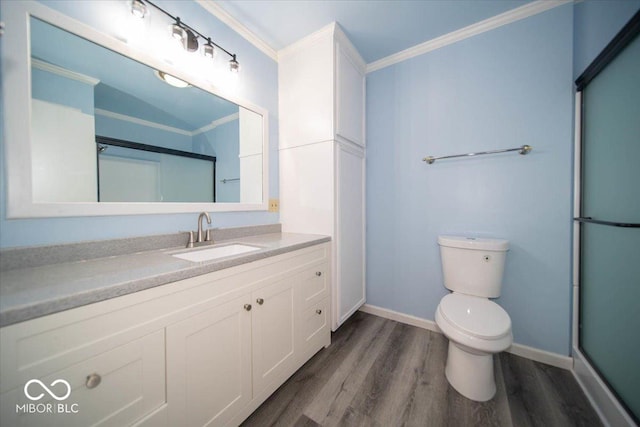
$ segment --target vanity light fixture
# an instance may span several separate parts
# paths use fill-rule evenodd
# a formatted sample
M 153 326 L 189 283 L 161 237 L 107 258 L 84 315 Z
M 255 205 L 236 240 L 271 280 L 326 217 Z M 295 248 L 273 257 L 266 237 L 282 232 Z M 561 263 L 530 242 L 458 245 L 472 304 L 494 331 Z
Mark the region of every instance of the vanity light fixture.
M 181 21 L 179 17 L 175 17 L 160 7 L 148 0 L 131 0 L 131 13 L 143 19 L 148 11 L 147 5 L 151 6 L 164 14 L 170 18 L 175 22 L 169 26 L 172 37 L 180 41 L 183 48 L 190 52 L 196 52 L 199 46 L 198 37 L 207 42 L 203 46 L 202 53 L 205 57 L 213 59 L 217 50 L 221 50 L 231 58 L 229 62 L 230 71 L 235 73 L 239 72 L 240 66 L 235 54 L 228 51 L 192 27 Z
M 158 78 L 163 81 L 172 86 L 179 88 L 184 88 L 190 86 L 189 83 L 186 82 L 173 76 L 162 71 L 156 70 L 155 73 Z
M 141 19 L 145 17 L 147 12 L 147 9 L 145 4 L 140 0 L 132 0 L 131 3 L 131 13 L 135 16 Z

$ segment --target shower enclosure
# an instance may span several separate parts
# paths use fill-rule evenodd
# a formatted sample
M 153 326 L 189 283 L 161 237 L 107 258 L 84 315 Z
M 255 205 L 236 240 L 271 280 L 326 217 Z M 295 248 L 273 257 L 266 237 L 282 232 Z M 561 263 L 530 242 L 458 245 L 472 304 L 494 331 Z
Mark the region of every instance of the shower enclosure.
M 574 275 L 577 279 L 577 343 L 574 339 L 577 375 L 604 416 L 613 425 L 632 425 L 640 421 L 640 35 L 640 13 L 639 11 L 598 57 L 576 81 L 581 111 L 576 118 L 581 127 L 581 140 L 577 150 L 576 167 L 580 184 L 576 191 L 577 236 L 576 257 L 580 260 Z

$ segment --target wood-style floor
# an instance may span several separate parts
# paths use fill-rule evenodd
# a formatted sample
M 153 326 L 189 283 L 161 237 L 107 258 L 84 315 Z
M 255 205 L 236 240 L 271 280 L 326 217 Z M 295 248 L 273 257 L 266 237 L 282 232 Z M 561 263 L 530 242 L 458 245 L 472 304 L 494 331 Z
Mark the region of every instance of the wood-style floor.
M 570 372 L 506 353 L 494 358 L 497 389 L 496 396 L 489 402 L 479 403 L 464 398 L 448 384 L 444 372 L 448 341 L 442 335 L 375 316 L 358 312 L 333 335 L 331 346 L 319 352 L 297 372 L 245 421 L 244 426 L 366 426 L 383 427 L 406 426 L 545 426 L 601 426 L 599 419 Z

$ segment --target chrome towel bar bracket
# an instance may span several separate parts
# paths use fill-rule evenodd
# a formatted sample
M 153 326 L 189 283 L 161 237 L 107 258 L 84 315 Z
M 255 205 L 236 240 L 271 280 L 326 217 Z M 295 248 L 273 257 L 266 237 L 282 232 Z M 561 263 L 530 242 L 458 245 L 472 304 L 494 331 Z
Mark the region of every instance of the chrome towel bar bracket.
M 226 179 L 221 179 L 220 182 L 223 182 L 221 183 L 226 184 L 228 182 L 236 181 L 240 181 L 240 178 L 224 178 Z
M 428 156 L 422 159 L 424 161 L 429 164 L 433 163 L 437 160 L 444 159 L 461 157 L 465 157 L 481 155 L 501 153 L 507 152 L 518 151 L 522 155 L 526 155 L 532 150 L 532 146 L 528 145 L 522 145 L 521 147 L 488 151 L 471 153 L 453 155 L 443 156 L 438 157 Z

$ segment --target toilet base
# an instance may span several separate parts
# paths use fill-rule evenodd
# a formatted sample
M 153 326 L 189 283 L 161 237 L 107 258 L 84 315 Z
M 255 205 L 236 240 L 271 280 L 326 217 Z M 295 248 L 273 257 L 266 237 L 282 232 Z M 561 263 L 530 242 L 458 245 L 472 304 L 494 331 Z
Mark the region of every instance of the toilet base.
M 454 389 L 464 396 L 472 400 L 483 402 L 492 399 L 496 391 L 493 363 L 493 354 L 489 353 L 476 352 L 472 353 L 461 348 L 454 342 L 449 339 L 448 353 L 445 372 L 448 381 Z

